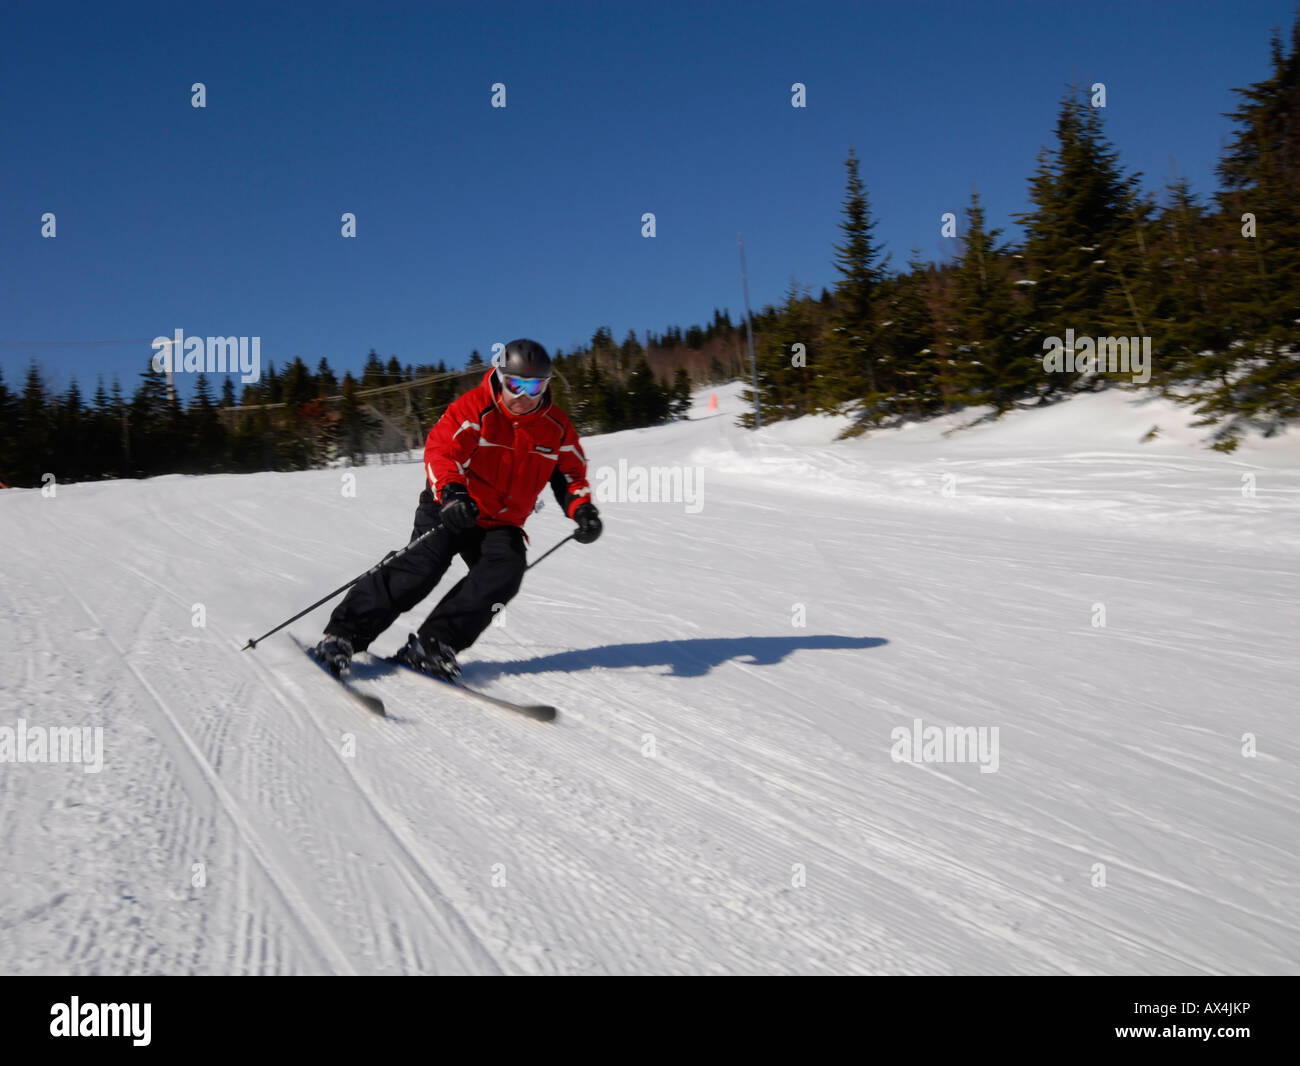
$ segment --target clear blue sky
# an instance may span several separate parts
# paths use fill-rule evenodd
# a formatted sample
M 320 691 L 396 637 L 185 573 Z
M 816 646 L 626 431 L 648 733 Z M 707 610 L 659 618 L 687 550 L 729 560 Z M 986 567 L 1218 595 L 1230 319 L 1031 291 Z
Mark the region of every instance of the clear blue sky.
M 25 347 L 7 342 L 116 340 L 165 334 L 261 336 L 263 359 L 328 358 L 336 370 L 358 369 L 371 346 L 402 361 L 464 363 L 470 351 L 524 334 L 568 351 L 606 324 L 616 336 L 709 321 L 716 306 L 742 316 L 736 233 L 745 232 L 753 308 L 780 301 L 791 276 L 817 290 L 832 284 L 847 148 L 856 145 L 882 239 L 900 268 L 913 247 L 938 260 L 957 250 L 938 234 L 942 212 L 961 212 L 977 186 L 993 224 L 1010 230 L 1068 81 L 1107 84 L 1106 129 L 1125 167 L 1158 189 L 1177 167 L 1208 198 L 1236 87 L 1267 77 L 1269 31 L 1291 25 L 1294 0 L 1029 2 L 653 3 L 334 4 L 7 4 L 0 19 L 0 367 L 13 388 L 35 354 L 59 391 L 75 373 L 85 394 L 117 372 L 129 394 L 151 353 L 148 345 Z M 340 237 L 340 215 L 357 214 L 358 238 Z M 807 84 L 807 109 L 789 106 L 793 82 Z M 190 107 L 190 86 L 206 83 L 207 109 Z M 57 238 L 41 239 L 40 217 L 57 214 Z M 507 108 L 490 107 L 490 86 L 506 83 Z M 640 236 L 642 213 L 656 213 L 657 237 Z

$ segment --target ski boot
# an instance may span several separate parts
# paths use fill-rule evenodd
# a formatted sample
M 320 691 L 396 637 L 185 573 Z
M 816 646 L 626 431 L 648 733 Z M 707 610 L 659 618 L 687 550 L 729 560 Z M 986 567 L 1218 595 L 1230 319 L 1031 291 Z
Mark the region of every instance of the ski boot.
M 453 647 L 440 640 L 431 640 L 428 647 L 414 634 L 410 634 L 407 643 L 392 656 L 392 661 L 440 679 L 454 683 L 460 680 L 461 672 Z
M 348 669 L 353 653 L 352 643 L 344 637 L 326 635 L 310 652 L 313 658 L 327 669 L 336 677 L 340 676 L 344 670 Z

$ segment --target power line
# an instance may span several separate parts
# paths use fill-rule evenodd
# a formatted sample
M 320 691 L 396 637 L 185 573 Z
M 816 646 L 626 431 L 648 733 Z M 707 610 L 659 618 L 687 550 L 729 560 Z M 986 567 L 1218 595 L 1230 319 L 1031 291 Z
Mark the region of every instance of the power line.
M 87 340 L 83 341 L 43 340 L 0 340 L 0 346 L 62 346 L 77 347 L 100 346 L 119 346 L 143 344 L 151 344 L 157 338 L 153 337 L 113 340 Z
M 408 390 L 437 381 L 453 379 L 484 372 L 485 368 L 480 366 L 461 371 L 451 371 L 439 374 L 428 375 L 409 381 L 357 390 L 353 395 L 357 398 L 374 396 L 404 390 Z M 223 411 L 233 412 L 276 409 L 288 407 L 286 402 L 246 405 L 222 408 Z M 340 393 L 335 395 L 314 398 L 326 403 L 342 402 L 344 394 Z

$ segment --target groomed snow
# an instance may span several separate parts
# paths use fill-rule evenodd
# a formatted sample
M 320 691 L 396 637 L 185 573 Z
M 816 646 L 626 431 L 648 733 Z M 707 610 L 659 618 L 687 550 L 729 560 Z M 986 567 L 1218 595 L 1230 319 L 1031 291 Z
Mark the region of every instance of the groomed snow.
M 493 693 L 557 703 L 561 718 L 547 726 L 457 699 L 418 677 L 358 669 L 392 717 L 370 718 L 279 635 L 246 653 L 239 646 L 404 543 L 422 480 L 421 465 L 73 485 L 0 493 L 0 730 L 102 727 L 104 766 L 0 761 L 0 971 L 7 973 L 1294 973 L 1300 970 L 1297 611 L 1300 589 L 1300 437 L 1251 441 L 1229 457 L 1205 449 L 1186 409 L 1117 390 L 963 429 L 971 413 L 836 442 L 847 419 L 810 418 L 750 433 L 737 428 L 740 384 L 699 393 L 691 421 L 588 440 L 597 484 L 635 490 L 636 472 L 660 467 L 701 496 L 669 502 L 600 499 L 607 534 L 593 546 L 566 545 L 529 574 L 521 594 L 465 656 L 467 680 Z M 898 735 L 932 727 L 984 730 L 982 759 L 895 762 Z M 528 523 L 536 555 L 571 529 L 551 502 Z M 387 654 L 424 615 L 415 611 L 376 642 Z M 291 628 L 310 640 L 328 615 L 328 605 Z

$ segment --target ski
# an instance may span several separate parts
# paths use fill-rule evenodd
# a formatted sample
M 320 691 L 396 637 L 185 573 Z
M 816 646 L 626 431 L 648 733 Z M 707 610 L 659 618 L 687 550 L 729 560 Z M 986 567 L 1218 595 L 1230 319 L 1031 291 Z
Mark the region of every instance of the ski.
M 379 716 L 386 716 L 383 701 L 377 697 L 363 692 L 355 687 L 350 681 L 334 674 L 312 654 L 312 649 L 290 632 L 289 636 L 311 661 L 328 676 L 343 688 L 351 698 L 369 711 Z
M 407 671 L 449 688 L 470 699 L 520 714 L 538 721 L 549 722 L 556 718 L 558 711 L 554 706 L 542 704 L 522 704 L 509 701 L 483 693 L 460 682 L 454 682 L 425 673 L 389 658 L 384 658 L 379 661 Z

